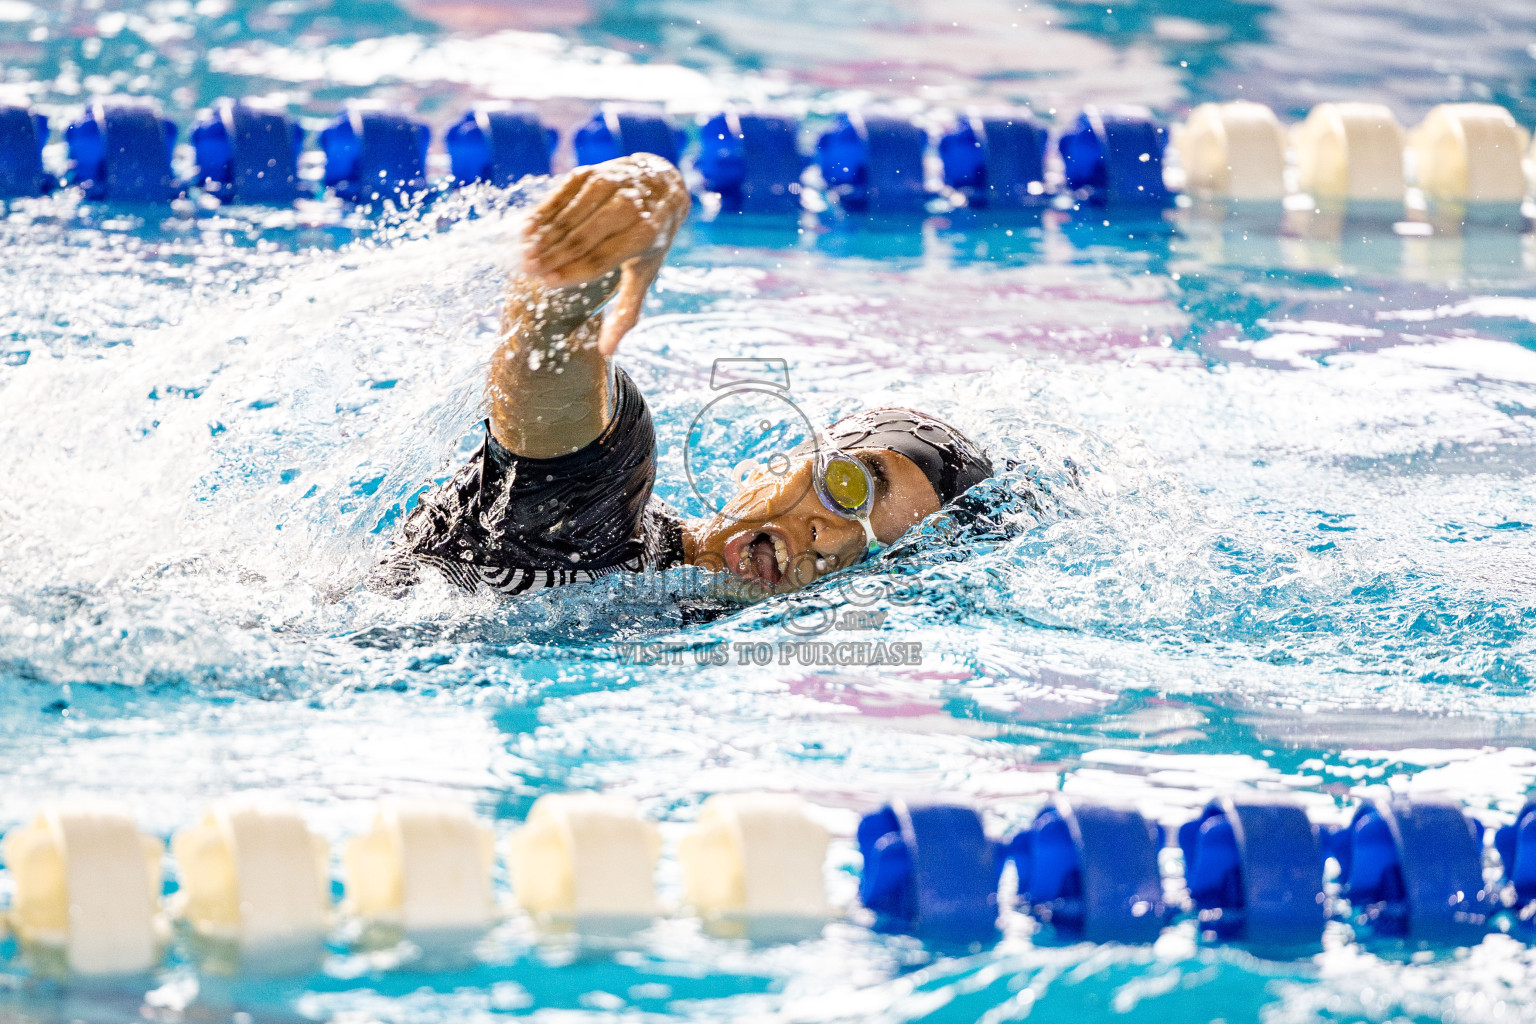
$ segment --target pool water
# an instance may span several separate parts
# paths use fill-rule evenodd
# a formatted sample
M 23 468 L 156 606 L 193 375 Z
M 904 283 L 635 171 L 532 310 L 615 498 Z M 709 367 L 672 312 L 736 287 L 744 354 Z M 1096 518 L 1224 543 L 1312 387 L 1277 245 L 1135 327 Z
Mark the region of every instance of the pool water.
M 380 795 L 462 799 L 508 834 L 542 793 L 595 788 L 634 797 L 663 830 L 662 897 L 679 899 L 673 844 L 710 793 L 767 787 L 803 793 L 836 835 L 828 885 L 849 912 L 811 940 L 758 945 L 713 938 L 679 915 L 621 942 L 543 936 L 516 914 L 456 964 L 351 949 L 340 932 L 323 970 L 303 978 L 227 978 L 202 969 L 183 940 L 147 987 L 56 985 L 0 959 L 7 1020 L 133 1020 L 880 1020 L 1505 1020 L 1535 1017 L 1536 954 L 1507 935 L 1463 951 L 1356 941 L 1332 924 L 1322 953 L 1280 961 L 1198 941 L 1187 923 L 1149 947 L 1058 944 L 1014 914 L 999 945 L 958 956 L 870 930 L 854 903 L 857 816 L 895 793 L 951 794 L 975 801 L 999 836 L 1028 821 L 1052 791 L 1124 799 L 1174 827 L 1221 789 L 1291 790 L 1317 821 L 1342 821 L 1357 798 L 1393 790 L 1452 793 L 1489 825 L 1510 821 L 1536 775 L 1536 262 L 1528 236 L 1494 224 L 1426 235 L 1369 219 L 1283 231 L 1279 216 L 1180 209 L 1157 221 L 1052 213 L 1001 224 L 958 216 L 905 225 L 690 224 L 620 360 L 650 398 L 659 431 L 659 494 L 698 514 L 683 455 L 718 358 L 784 359 L 796 404 L 815 422 L 879 402 L 927 408 L 970 431 L 1007 467 L 977 495 L 983 515 L 933 520 L 881 560 L 799 594 L 700 618 L 685 611 L 712 582 L 696 570 L 595 584 L 510 602 L 429 585 L 398 601 L 361 588 L 403 509 L 475 444 L 479 388 L 517 215 L 530 193 L 447 196 L 424 212 L 369 218 L 320 202 L 285 211 L 85 207 L 67 195 L 12 204 L 0 229 L 0 825 L 25 822 L 39 802 L 69 793 L 125 800 L 148 832 L 168 836 L 214 797 L 254 789 L 295 801 L 332 844 L 366 826 Z M 85 92 L 114 88 L 154 94 L 181 123 L 218 95 L 281 92 L 308 117 L 357 95 L 404 100 L 442 125 L 475 95 L 531 95 L 562 125 L 604 96 L 658 99 L 685 113 L 728 99 L 774 99 L 820 111 L 869 97 L 1032 100 L 1139 99 L 1167 110 L 1242 91 L 1293 117 L 1317 99 L 1384 98 L 1409 122 L 1438 100 L 1493 97 L 1531 121 L 1534 15 L 1521 4 L 1365 6 L 1347 23 L 1311 3 L 1022 7 L 967 0 L 944 37 L 923 5 L 635 3 L 561 6 L 346 3 L 0 3 L 6 86 L 60 113 Z M 884 612 L 868 640 L 920 645 L 920 662 L 890 668 L 741 662 L 738 645 L 804 641 L 829 614 Z M 1018 19 L 1020 55 L 977 45 Z

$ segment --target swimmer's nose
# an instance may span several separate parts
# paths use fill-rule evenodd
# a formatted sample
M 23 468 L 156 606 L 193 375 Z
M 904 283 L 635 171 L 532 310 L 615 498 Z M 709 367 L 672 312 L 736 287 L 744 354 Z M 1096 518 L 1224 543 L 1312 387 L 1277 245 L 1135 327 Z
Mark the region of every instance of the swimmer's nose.
M 865 539 L 862 526 L 855 521 L 831 516 L 814 516 L 808 521 L 804 547 L 799 549 L 805 552 L 805 559 L 814 566 L 818 577 L 853 564 L 864 547 Z
M 726 508 L 740 518 L 766 521 L 791 514 L 796 506 L 808 500 L 817 500 L 811 487 L 810 462 L 802 459 L 789 463 L 786 469 L 776 463 L 760 464 Z M 809 542 L 807 537 L 800 545 L 802 551 Z

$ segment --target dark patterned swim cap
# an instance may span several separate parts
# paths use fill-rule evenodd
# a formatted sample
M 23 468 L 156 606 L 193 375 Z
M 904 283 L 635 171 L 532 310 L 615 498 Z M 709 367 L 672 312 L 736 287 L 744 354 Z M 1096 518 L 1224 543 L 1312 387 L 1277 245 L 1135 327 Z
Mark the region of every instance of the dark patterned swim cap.
M 984 452 L 957 429 L 932 416 L 905 408 L 881 408 L 855 413 L 832 424 L 824 433 L 825 440 L 840 449 L 871 448 L 891 451 L 903 455 L 919 467 L 932 485 L 941 504 L 946 504 L 992 474 L 992 464 Z M 810 450 L 810 444 L 803 444 L 796 451 Z

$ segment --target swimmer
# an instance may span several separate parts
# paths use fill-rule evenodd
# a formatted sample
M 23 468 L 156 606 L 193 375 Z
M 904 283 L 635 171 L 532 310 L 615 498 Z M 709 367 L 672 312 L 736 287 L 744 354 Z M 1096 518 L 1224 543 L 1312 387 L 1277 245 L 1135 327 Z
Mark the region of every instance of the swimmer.
M 732 572 L 766 593 L 784 593 L 861 561 L 991 474 L 989 458 L 958 430 L 930 416 L 907 409 L 875 409 L 848 416 L 790 454 L 789 466 L 756 471 L 732 500 L 713 518 L 686 521 L 653 494 L 655 436 L 648 408 L 636 385 L 611 359 L 630 328 L 692 203 L 682 178 L 670 162 L 643 153 L 572 171 L 527 219 L 524 264 L 509 283 L 499 342 L 490 360 L 486 386 L 486 437 L 469 461 L 407 515 L 389 556 L 369 581 L 376 589 L 399 594 L 432 569 L 462 588 L 516 594 L 595 579 L 614 572 L 656 570 L 687 564 Z

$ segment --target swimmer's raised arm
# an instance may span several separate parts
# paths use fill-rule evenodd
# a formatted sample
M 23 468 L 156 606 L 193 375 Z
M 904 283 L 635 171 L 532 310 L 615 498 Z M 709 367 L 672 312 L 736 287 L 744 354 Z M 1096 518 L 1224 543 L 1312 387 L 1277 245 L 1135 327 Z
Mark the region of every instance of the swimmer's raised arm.
M 607 427 L 610 406 L 608 360 L 622 338 L 637 322 L 644 297 L 657 275 L 678 227 L 686 217 L 691 203 L 681 176 L 669 162 L 649 154 L 639 154 L 575 170 L 532 213 L 526 227 L 527 244 L 522 272 L 512 279 L 504 309 L 502 338 L 491 360 L 486 388 L 492 436 L 512 453 L 531 458 L 549 458 L 584 448 Z M 614 303 L 606 315 L 598 310 L 612 295 Z

